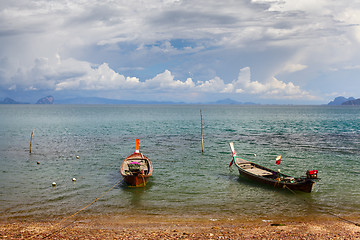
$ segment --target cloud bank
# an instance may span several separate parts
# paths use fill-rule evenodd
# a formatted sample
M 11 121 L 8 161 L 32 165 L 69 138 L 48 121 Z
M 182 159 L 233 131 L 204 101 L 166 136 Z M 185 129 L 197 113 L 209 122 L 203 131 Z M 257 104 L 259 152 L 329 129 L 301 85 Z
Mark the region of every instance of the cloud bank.
M 0 97 L 18 94 L 44 92 L 71 97 L 76 92 L 82 95 L 94 95 L 121 99 L 132 94 L 144 93 L 141 100 L 160 100 L 194 101 L 228 97 L 241 101 L 288 103 L 294 102 L 313 103 L 324 101 L 332 94 L 342 93 L 359 95 L 359 88 L 353 87 L 357 82 L 359 56 L 360 30 L 360 4 L 355 1 L 344 3 L 336 1 L 315 1 L 305 0 L 300 2 L 291 0 L 276 1 L 270 0 L 234 1 L 209 1 L 153 0 L 144 2 L 124 1 L 19 1 L 0 2 Z

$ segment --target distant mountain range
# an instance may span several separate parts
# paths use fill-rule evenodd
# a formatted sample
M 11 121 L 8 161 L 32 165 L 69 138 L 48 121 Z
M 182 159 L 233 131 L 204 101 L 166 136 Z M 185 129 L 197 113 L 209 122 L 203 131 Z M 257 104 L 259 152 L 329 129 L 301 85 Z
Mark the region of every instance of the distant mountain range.
M 57 100 L 56 99 L 55 104 L 185 104 L 181 102 L 161 101 L 148 101 L 128 100 L 122 100 L 112 99 L 93 97 L 88 97 L 86 98 L 75 98 L 69 99 Z
M 239 102 L 235 100 L 229 98 L 220 100 L 213 102 L 183 103 L 185 102 L 160 101 L 150 101 L 128 100 L 123 100 L 111 99 L 95 97 L 82 97 L 76 98 L 55 100 L 54 96 L 47 96 L 39 99 L 35 104 L 115 104 L 113 105 L 120 104 L 180 104 L 197 104 L 232 105 L 257 105 L 257 103 L 249 102 Z M 346 98 L 342 96 L 340 96 L 331 101 L 326 105 L 334 106 L 349 105 L 360 105 L 360 98 L 356 99 L 353 97 Z M 2 101 L 0 101 L 0 104 L 31 104 L 26 102 L 19 102 L 13 99 L 7 97 Z
M 228 99 L 219 100 L 215 102 L 211 102 L 207 104 L 220 104 L 229 105 L 227 104 L 234 105 L 257 105 L 256 103 L 250 102 L 240 102 L 227 98 Z
M 128 100 L 120 100 L 103 98 L 93 97 L 81 98 L 77 98 L 57 100 L 53 96 L 49 96 L 39 99 L 35 104 L 187 104 L 183 102 L 161 101 L 148 101 Z M 243 103 L 230 99 L 224 99 L 215 102 L 199 103 L 193 103 L 196 104 L 219 104 L 230 105 L 228 104 L 237 105 L 254 105 L 257 103 L 247 102 Z M 5 98 L 4 101 L 0 101 L 0 104 L 30 104 L 26 103 L 18 102 L 10 98 Z
M 87 98 L 76 98 L 61 100 L 56 100 L 55 103 L 58 104 L 187 104 L 183 102 L 161 101 L 149 101 L 127 100 L 122 100 L 110 99 L 94 97 L 89 97 Z M 240 102 L 230 99 L 225 99 L 214 102 L 200 103 L 194 103 L 197 104 L 240 104 L 253 105 L 257 103 L 254 103 L 248 102 L 244 103 Z
M 338 97 L 337 97 L 332 101 L 327 104 L 330 105 L 337 106 L 344 105 L 360 105 L 360 98 L 358 99 L 356 99 L 352 97 L 346 98 L 342 96 Z

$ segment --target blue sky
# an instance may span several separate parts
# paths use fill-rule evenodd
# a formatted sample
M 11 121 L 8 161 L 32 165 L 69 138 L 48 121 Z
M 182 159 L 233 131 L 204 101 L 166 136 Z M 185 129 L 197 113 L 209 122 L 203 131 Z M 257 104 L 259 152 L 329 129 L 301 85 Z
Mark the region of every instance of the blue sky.
M 206 102 L 229 98 L 242 102 L 250 101 L 258 103 L 291 104 L 324 104 L 338 96 L 360 98 L 360 3 L 356 1 L 308 0 L 295 0 L 183 1 L 179 0 L 117 1 L 104 0 L 80 1 L 17 0 L 0 2 L 0 99 L 11 97 L 19 101 L 35 102 L 40 97 L 52 95 L 57 99 L 92 96 L 116 99 L 194 102 Z

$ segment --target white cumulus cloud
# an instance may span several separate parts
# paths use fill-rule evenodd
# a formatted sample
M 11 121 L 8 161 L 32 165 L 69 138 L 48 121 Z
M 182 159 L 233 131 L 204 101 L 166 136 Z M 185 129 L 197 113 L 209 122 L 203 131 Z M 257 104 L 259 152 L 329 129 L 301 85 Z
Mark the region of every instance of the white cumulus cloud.
M 169 70 L 165 70 L 164 72 L 157 75 L 153 78 L 145 81 L 144 86 L 149 88 L 156 89 L 164 89 L 162 90 L 171 89 L 186 89 L 194 87 L 195 84 L 193 82 L 191 78 L 189 78 L 184 82 L 183 82 L 179 80 L 175 80 L 174 77 Z
M 316 98 L 308 92 L 303 90 L 301 90 L 300 86 L 296 86 L 291 82 L 286 83 L 277 79 L 273 77 L 269 80 L 263 83 L 256 81 L 251 81 L 250 67 L 246 67 L 241 69 L 237 80 L 233 81 L 233 85 L 237 89 L 241 89 L 241 92 L 244 92 L 261 96 L 262 98 L 266 97 L 271 98 L 282 99 L 280 98 L 287 99 L 300 99 L 304 98 L 311 99 Z
M 205 1 L 164 1 L 160 0 L 138 1 L 85 0 L 73 1 L 20 0 L 20 1 L 0 1 L 0 99 L 13 92 L 22 97 L 21 91 L 62 91 L 65 97 L 66 91 L 80 90 L 84 93 L 98 91 L 99 95 L 108 91 L 125 90 L 141 89 L 156 96 L 167 91 L 169 97 L 176 90 L 184 94 L 180 97 L 187 98 L 186 93 L 211 98 L 208 93 L 216 93 L 219 98 L 232 93 L 240 97 L 247 94 L 259 97 L 273 97 L 294 98 L 298 96 L 308 99 L 310 94 L 305 89 L 314 94 L 325 96 L 333 91 L 357 93 L 351 86 L 356 84 L 359 73 L 358 64 L 360 60 L 360 5 L 359 1 L 311 0 L 297 0 Z M 238 68 L 242 68 L 240 77 L 234 81 Z M 251 66 L 252 77 L 249 70 L 245 66 Z M 192 73 L 191 78 L 187 76 L 188 71 Z

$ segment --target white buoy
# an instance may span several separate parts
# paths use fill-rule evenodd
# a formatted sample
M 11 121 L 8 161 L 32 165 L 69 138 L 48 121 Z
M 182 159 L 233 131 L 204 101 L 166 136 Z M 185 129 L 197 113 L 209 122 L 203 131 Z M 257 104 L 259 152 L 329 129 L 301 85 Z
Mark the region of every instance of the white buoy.
M 52 185 L 54 188 L 56 186 L 56 182 L 53 182 Z
M 76 159 L 79 159 L 81 157 L 77 156 L 76 155 Z
M 76 180 L 76 178 L 72 178 L 72 181 L 75 182 Z
M 254 154 L 253 154 L 255 158 L 256 156 L 255 152 Z

